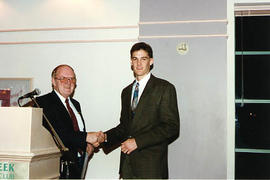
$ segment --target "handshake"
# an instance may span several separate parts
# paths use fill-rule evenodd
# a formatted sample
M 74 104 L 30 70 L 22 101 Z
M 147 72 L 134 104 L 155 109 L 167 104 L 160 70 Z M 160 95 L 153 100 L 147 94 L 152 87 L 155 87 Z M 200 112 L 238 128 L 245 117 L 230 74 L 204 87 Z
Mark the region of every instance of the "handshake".
M 94 146 L 95 148 L 97 147 L 106 140 L 107 140 L 107 135 L 101 131 L 97 132 L 88 132 L 86 138 L 87 146 L 86 150 L 88 154 L 92 154 L 94 151 Z M 130 154 L 131 153 L 138 148 L 137 145 L 136 140 L 133 138 L 128 138 L 128 139 L 121 143 L 121 151 L 126 154 Z
M 86 142 L 91 144 L 92 146 L 97 147 L 102 143 L 104 142 L 106 138 L 106 134 L 105 134 L 101 131 L 97 132 L 89 132 L 87 133 Z

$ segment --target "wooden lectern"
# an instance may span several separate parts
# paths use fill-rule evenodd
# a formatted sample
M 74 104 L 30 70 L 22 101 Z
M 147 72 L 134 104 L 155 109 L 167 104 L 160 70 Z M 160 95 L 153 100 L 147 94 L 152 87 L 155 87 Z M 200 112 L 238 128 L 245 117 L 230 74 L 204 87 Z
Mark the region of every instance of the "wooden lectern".
M 0 107 L 0 155 L 0 179 L 55 179 L 59 178 L 59 166 L 61 153 L 60 152 L 55 144 L 51 135 L 42 125 L 42 108 L 20 107 Z

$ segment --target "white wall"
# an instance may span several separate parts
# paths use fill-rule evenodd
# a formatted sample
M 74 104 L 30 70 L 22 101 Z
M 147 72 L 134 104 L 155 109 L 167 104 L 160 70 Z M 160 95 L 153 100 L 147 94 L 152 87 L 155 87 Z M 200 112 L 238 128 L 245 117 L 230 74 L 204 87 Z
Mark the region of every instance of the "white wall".
M 50 74 L 53 68 L 59 64 L 65 63 L 74 67 L 78 80 L 78 86 L 74 97 L 79 100 L 81 104 L 88 131 L 106 130 L 118 124 L 120 111 L 120 98 L 121 90 L 129 83 L 133 80 L 132 73 L 130 69 L 129 56 L 129 49 L 138 38 L 139 1 L 135 0 L 124 1 L 114 0 L 107 1 L 103 0 L 30 0 L 26 1 L 8 0 L 0 0 L 0 52 L 1 56 L 0 63 L 0 77 L 20 77 L 33 78 L 33 88 L 39 88 L 43 94 L 51 92 Z M 120 152 L 119 149 L 106 156 L 102 151 L 95 154 L 88 167 L 87 178 L 118 178 L 119 158 Z

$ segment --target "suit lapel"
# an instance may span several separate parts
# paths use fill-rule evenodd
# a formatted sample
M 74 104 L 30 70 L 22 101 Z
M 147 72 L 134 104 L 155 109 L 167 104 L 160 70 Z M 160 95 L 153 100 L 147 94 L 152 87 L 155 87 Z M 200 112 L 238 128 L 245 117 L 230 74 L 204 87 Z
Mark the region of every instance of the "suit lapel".
M 138 103 L 136 108 L 134 117 L 131 123 L 130 128 L 131 131 L 133 131 L 137 128 L 133 128 L 138 125 L 139 125 L 141 120 L 144 120 L 141 118 L 137 118 L 140 116 L 137 116 L 143 114 L 142 111 L 145 111 L 144 106 L 147 102 L 148 101 L 149 101 L 150 94 L 152 89 L 153 89 L 155 83 L 154 82 L 155 77 L 152 74 L 151 76 L 145 87 L 143 92 Z
M 73 127 L 72 119 L 71 118 L 66 108 L 56 93 L 55 93 L 53 90 L 52 95 L 54 99 L 53 101 L 55 105 L 55 108 L 58 109 L 59 114 L 63 114 L 65 115 L 65 119 L 66 119 L 70 120 L 67 122 Z
M 151 76 L 145 87 L 143 92 L 138 103 L 136 108 L 135 113 L 135 115 L 138 110 L 139 112 L 141 108 L 140 107 L 144 104 L 146 100 L 149 95 L 150 92 L 151 94 L 151 91 L 154 85 L 154 78 L 155 78 L 152 74 Z
M 127 103 L 129 108 L 128 112 L 129 114 L 130 119 L 129 117 L 130 120 L 132 116 L 131 102 L 132 94 L 132 89 L 134 82 L 134 80 L 129 86 L 127 92 L 128 94 L 127 99 L 128 103 Z
M 151 73 L 151 76 L 147 83 L 141 96 L 136 108 L 135 112 L 137 112 L 137 108 L 138 110 L 140 106 L 140 104 L 143 104 L 145 100 L 144 101 L 145 97 L 148 97 L 148 94 L 151 93 L 151 90 L 154 85 L 154 83 L 155 75 L 154 77 Z M 132 112 L 131 109 L 131 105 L 132 89 L 133 85 L 135 81 L 134 81 L 129 85 L 128 89 L 129 99 L 129 107 L 130 113 Z

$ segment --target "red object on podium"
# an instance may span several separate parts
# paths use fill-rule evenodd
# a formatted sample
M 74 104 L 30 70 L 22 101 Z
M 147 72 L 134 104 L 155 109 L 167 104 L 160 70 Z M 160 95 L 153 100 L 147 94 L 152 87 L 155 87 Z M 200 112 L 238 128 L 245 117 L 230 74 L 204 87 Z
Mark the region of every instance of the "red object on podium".
M 9 107 L 10 105 L 10 99 L 11 91 L 9 90 L 1 90 L 0 88 L 0 103 L 1 101 L 0 106 L 5 107 Z

